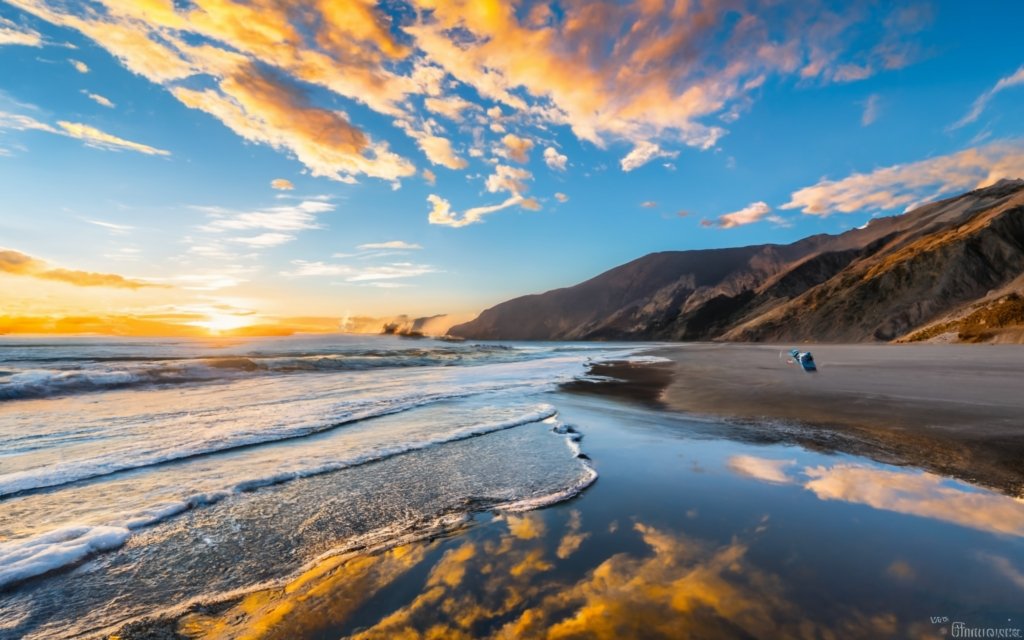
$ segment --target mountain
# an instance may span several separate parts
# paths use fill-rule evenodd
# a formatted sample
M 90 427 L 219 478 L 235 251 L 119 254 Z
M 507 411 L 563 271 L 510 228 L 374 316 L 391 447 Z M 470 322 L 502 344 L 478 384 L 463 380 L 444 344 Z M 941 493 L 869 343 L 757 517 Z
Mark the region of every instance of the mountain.
M 516 298 L 486 310 L 473 320 L 450 328 L 449 335 L 471 339 L 570 340 L 658 340 L 810 341 L 854 342 L 954 338 L 962 328 L 974 327 L 974 338 L 986 333 L 976 330 L 992 316 L 998 323 L 983 339 L 1001 338 L 1017 341 L 1024 335 L 1024 307 L 1013 296 L 1024 289 L 1024 180 L 1003 180 L 997 184 L 914 209 L 903 215 L 874 219 L 867 226 L 837 235 L 815 235 L 785 246 L 769 244 L 727 249 L 659 252 L 642 257 L 574 286 Z

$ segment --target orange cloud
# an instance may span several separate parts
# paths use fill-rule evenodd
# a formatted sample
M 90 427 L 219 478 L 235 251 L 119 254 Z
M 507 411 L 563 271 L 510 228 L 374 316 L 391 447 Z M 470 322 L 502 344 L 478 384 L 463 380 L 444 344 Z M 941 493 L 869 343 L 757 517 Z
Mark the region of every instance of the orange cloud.
M 6 129 L 17 130 L 34 130 L 73 138 L 81 140 L 88 146 L 100 149 L 117 151 L 122 150 L 134 151 L 148 155 L 168 156 L 171 152 L 121 138 L 85 124 L 63 121 L 59 121 L 55 127 L 26 115 L 0 112 L 0 130 Z
M 141 280 L 126 278 L 120 275 L 90 272 L 53 267 L 44 261 L 14 250 L 0 249 L 0 273 L 17 276 L 25 276 L 67 283 L 76 286 L 89 287 L 96 286 L 135 289 L 146 287 L 163 286 Z
M 502 142 L 505 147 L 505 152 L 508 158 L 519 163 L 526 163 L 529 158 L 529 152 L 534 145 L 533 141 L 528 139 L 522 138 L 514 134 L 510 133 L 503 137 Z
M 762 219 L 769 218 L 772 211 L 771 207 L 765 202 L 760 201 L 751 204 L 744 208 L 734 212 L 721 215 L 716 220 L 712 221 L 706 220 L 701 222 L 703 226 L 717 226 L 724 229 L 727 229 L 750 224 L 761 221 Z
M 460 123 L 470 111 L 489 114 L 501 134 L 509 119 L 522 126 L 564 124 L 579 138 L 601 146 L 620 141 L 634 146 L 621 162 L 624 170 L 632 170 L 654 157 L 674 155 L 671 143 L 705 149 L 713 147 L 726 130 L 705 121 L 719 114 L 735 118 L 772 73 L 809 81 L 847 81 L 906 64 L 914 55 L 906 40 L 928 17 L 913 8 L 859 8 L 839 14 L 813 3 L 793 9 L 774 2 L 723 0 L 707 2 L 564 2 L 558 15 L 540 4 L 527 11 L 498 0 L 413 0 L 400 19 L 373 0 L 312 0 L 299 9 L 278 0 L 171 2 L 167 0 L 92 0 L 69 4 L 56 0 L 10 0 L 11 4 L 43 20 L 77 30 L 97 42 L 132 71 L 168 88 L 185 104 L 213 115 L 242 137 L 292 153 L 316 175 L 349 181 L 362 174 L 391 181 L 413 174 L 412 162 L 389 151 L 385 141 L 373 141 L 345 115 L 314 106 L 295 88 L 304 84 L 317 86 L 394 119 L 432 163 L 458 170 L 466 166 L 442 131 L 426 122 L 416 106 Z M 854 56 L 846 53 L 858 36 L 855 25 L 885 11 L 886 35 Z M 525 148 L 508 151 L 511 159 L 525 158 Z M 564 156 L 549 156 L 549 164 L 559 169 Z M 325 126 L 323 142 L 310 135 Z M 5 22 L 0 33 L 12 30 Z
M 241 65 L 220 83 L 221 91 L 175 88 L 171 92 L 187 106 L 209 112 L 242 137 L 291 152 L 308 167 L 313 175 L 347 181 L 360 174 L 391 180 L 414 174 L 415 169 L 412 164 L 389 151 L 386 143 L 376 143 L 337 112 L 313 106 L 296 88 L 250 65 Z
M 18 45 L 36 47 L 42 46 L 43 42 L 41 35 L 36 31 L 24 26 L 17 24 L 10 20 L 0 17 L 0 45 Z

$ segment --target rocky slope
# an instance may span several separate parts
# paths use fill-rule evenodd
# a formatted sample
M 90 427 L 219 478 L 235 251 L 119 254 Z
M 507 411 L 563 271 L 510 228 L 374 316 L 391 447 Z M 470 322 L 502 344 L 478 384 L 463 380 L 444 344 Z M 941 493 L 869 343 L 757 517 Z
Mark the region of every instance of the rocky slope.
M 917 330 L 968 316 L 984 301 L 1011 294 L 1024 280 L 1024 180 L 1008 181 L 915 209 L 903 215 L 876 219 L 865 227 L 837 235 L 815 235 L 788 245 L 760 245 L 741 248 L 653 253 L 611 270 L 578 285 L 507 301 L 481 313 L 475 320 L 450 328 L 450 335 L 474 339 L 570 340 L 694 340 L 863 342 L 907 339 Z M 1007 315 L 1005 330 L 1012 332 L 1015 315 Z

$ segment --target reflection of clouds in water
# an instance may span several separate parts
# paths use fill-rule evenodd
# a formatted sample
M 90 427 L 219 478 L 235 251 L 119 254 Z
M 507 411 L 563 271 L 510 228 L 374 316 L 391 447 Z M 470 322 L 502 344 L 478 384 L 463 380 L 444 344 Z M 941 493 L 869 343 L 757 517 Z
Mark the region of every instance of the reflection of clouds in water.
M 868 505 L 874 508 L 941 520 L 968 527 L 996 533 L 1024 536 L 1024 503 L 1014 498 L 984 491 L 969 491 L 943 483 L 943 478 L 932 473 L 892 471 L 857 465 L 837 465 L 829 468 L 821 466 L 805 469 L 804 473 L 811 479 L 804 486 L 823 500 L 841 500 Z
M 556 553 L 557 557 L 563 560 L 569 557 L 578 550 L 581 545 L 590 535 L 589 533 L 581 533 L 582 521 L 581 513 L 575 509 L 570 512 L 570 516 L 567 526 L 567 530 L 560 542 Z
M 363 556 L 337 556 L 319 563 L 283 587 L 255 592 L 241 598 L 235 605 L 220 613 L 208 614 L 204 612 L 187 614 L 179 622 L 177 633 L 188 638 L 217 638 L 221 640 L 260 639 L 286 639 L 308 636 L 327 622 L 347 619 L 368 599 L 382 588 L 404 576 L 407 571 L 423 561 L 428 550 L 426 545 L 411 544 L 378 554 Z
M 888 470 L 864 465 L 840 464 L 831 467 L 819 466 L 803 468 L 802 475 L 809 479 L 802 485 L 823 500 L 837 500 L 866 505 L 879 509 L 934 519 L 993 533 L 1024 536 L 1024 501 L 981 489 L 968 490 L 948 483 L 940 476 L 926 472 Z M 747 455 L 730 457 L 726 465 L 735 472 L 764 481 L 776 483 L 791 483 L 799 481 L 796 475 L 788 475 L 784 469 L 796 463 L 791 460 L 776 460 Z
M 1007 557 L 984 553 L 978 554 L 982 561 L 992 566 L 996 571 L 1021 590 L 1024 590 L 1024 572 L 1020 571 Z
M 559 521 L 538 512 L 506 517 L 472 535 L 446 543 L 414 543 L 375 555 L 329 559 L 283 587 L 252 594 L 216 614 L 189 614 L 176 629 L 187 637 L 274 639 L 341 635 L 346 620 L 384 588 L 403 579 L 414 566 L 430 569 L 422 589 L 397 609 L 381 612 L 373 625 L 359 629 L 353 637 L 362 639 L 495 638 L 651 638 L 765 636 L 806 638 L 905 636 L 891 613 L 869 617 L 851 609 L 826 629 L 788 599 L 781 578 L 752 566 L 746 555 L 755 535 L 719 546 L 638 522 L 622 535 L 636 535 L 646 551 L 598 556 L 585 574 L 558 571 L 560 561 L 577 551 L 587 535 L 580 511 L 572 510 L 561 531 L 546 532 Z M 435 561 L 431 553 L 442 544 L 449 548 Z
M 773 483 L 787 483 L 792 482 L 791 478 L 786 475 L 785 468 L 796 464 L 796 460 L 782 460 L 762 458 L 749 455 L 736 455 L 729 458 L 727 465 L 730 469 L 742 475 Z
M 821 637 L 824 631 L 806 620 L 799 609 L 784 598 L 781 580 L 751 566 L 746 558 L 748 544 L 737 540 L 717 548 L 691 538 L 637 523 L 634 528 L 650 552 L 642 557 L 620 552 L 606 558 L 577 582 L 559 583 L 551 573 L 550 551 L 541 538 L 523 538 L 511 530 L 498 540 L 483 543 L 483 553 L 464 554 L 460 548 L 449 551 L 433 571 L 450 573 L 453 558 L 464 558 L 466 566 L 460 575 L 480 575 L 480 579 L 444 589 L 430 587 L 445 582 L 429 579 L 427 589 L 409 604 L 353 637 L 366 640 L 380 638 L 588 638 L 607 639 L 629 637 L 657 638 L 754 636 Z M 896 632 L 895 618 L 888 615 L 872 618 L 853 614 L 839 624 L 839 628 L 859 638 Z M 580 515 L 573 511 L 557 549 L 564 549 L 567 539 L 581 529 Z M 541 515 L 532 514 L 525 517 L 540 521 Z M 522 521 L 515 521 L 515 531 L 520 531 Z

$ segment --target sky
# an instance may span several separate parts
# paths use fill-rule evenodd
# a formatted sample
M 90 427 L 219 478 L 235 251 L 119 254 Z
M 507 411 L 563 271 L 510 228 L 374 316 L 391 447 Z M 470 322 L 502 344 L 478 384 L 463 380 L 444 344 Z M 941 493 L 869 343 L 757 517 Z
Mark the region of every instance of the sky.
M 569 285 L 651 252 L 790 242 L 815 233 L 840 233 L 881 215 L 896 215 L 925 202 L 1024 174 L 1024 49 L 1019 34 L 1024 2 L 876 2 L 677 0 L 515 2 L 419 0 L 0 0 L 0 332 L 265 333 L 377 328 L 382 317 L 445 314 L 454 322 L 511 297 Z

